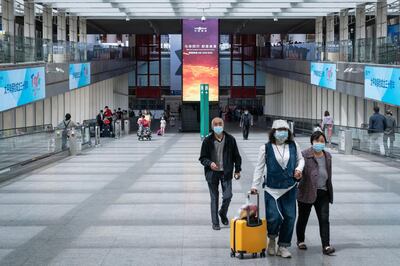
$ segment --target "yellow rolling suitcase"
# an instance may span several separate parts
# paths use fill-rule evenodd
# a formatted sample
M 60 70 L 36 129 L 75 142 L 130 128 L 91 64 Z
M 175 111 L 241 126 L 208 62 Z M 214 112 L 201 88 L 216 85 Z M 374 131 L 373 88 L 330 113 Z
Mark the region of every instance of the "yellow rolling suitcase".
M 250 211 L 247 211 L 247 220 L 239 219 L 232 219 L 230 226 L 230 235 L 231 257 L 236 257 L 236 254 L 239 254 L 239 258 L 242 259 L 244 258 L 244 254 L 252 254 L 253 258 L 257 258 L 258 254 L 262 257 L 265 257 L 266 253 L 267 239 L 267 232 L 266 219 L 259 219 L 259 195 L 257 192 L 257 216 L 255 220 L 250 219 L 249 215 Z M 249 200 L 251 193 L 249 191 L 248 196 Z

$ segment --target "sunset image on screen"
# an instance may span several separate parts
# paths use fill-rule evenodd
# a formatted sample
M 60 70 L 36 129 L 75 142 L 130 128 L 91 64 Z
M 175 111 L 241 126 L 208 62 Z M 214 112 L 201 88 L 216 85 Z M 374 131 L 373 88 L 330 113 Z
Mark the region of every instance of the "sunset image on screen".
M 214 19 L 203 22 L 200 20 L 184 20 L 183 23 L 183 101 L 200 101 L 200 84 L 209 84 L 209 101 L 218 101 L 219 76 L 218 63 L 219 58 L 218 35 L 218 20 Z

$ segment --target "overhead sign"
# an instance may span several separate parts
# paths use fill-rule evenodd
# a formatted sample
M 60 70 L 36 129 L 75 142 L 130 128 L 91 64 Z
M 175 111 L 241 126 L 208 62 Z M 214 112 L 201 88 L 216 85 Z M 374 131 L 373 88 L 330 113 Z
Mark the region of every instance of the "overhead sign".
M 336 64 L 324 63 L 320 63 L 312 62 L 311 65 L 311 84 L 313 84 L 322 87 L 334 90 L 336 90 Z
M 87 86 L 91 83 L 91 78 L 90 63 L 81 63 L 77 64 L 70 64 L 69 67 L 69 88 L 70 90 L 82 87 Z
M 365 77 L 364 84 L 365 97 L 371 99 L 383 102 L 389 104 L 400 106 L 400 68 L 393 68 L 377 67 L 365 66 Z
M 219 34 L 218 19 L 207 19 L 205 22 L 195 18 L 195 20 L 183 20 L 183 83 L 183 101 L 200 101 L 200 84 L 209 84 L 209 101 L 218 101 L 219 77 Z
M 36 68 L 28 68 L 24 69 L 12 70 L 0 71 L 0 111 L 6 110 L 30 103 L 35 101 L 40 100 L 45 98 L 45 72 L 44 67 L 38 67 Z

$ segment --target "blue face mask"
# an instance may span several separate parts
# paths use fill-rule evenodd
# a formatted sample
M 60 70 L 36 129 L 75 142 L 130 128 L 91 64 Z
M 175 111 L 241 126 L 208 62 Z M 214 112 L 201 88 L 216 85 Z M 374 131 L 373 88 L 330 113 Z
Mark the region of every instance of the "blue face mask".
M 222 126 L 214 126 L 213 131 L 214 129 L 214 131 L 217 135 L 221 135 L 222 134 L 224 129 L 223 128 Z
M 322 152 L 325 148 L 325 143 L 314 143 L 313 146 L 314 151 L 318 152 Z
M 283 142 L 287 140 L 288 136 L 288 131 L 284 130 L 278 130 L 280 131 L 276 131 L 274 135 L 277 140 L 281 142 Z

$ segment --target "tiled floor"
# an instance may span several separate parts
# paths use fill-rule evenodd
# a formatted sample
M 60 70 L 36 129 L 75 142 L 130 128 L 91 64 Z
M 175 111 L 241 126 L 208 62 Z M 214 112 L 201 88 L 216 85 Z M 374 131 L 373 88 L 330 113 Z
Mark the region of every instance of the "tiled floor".
M 198 162 L 200 143 L 198 134 L 170 134 L 164 137 L 156 137 L 150 142 L 140 142 L 133 136 L 113 141 L 79 156 L 71 157 L 28 174 L 11 182 L 3 184 L 0 188 L 0 265 L 267 265 L 400 265 L 400 171 L 397 164 L 387 165 L 379 159 L 363 156 L 346 156 L 333 153 L 335 202 L 331 208 L 331 232 L 332 244 L 338 249 L 335 257 L 322 256 L 321 252 L 317 221 L 313 211 L 307 231 L 308 252 L 301 252 L 292 247 L 293 259 L 269 257 L 262 259 L 249 259 L 241 261 L 229 257 L 229 228 L 217 232 L 211 230 L 209 207 L 209 195 L 202 168 Z M 243 175 L 241 180 L 233 183 L 234 196 L 229 213 L 231 217 L 235 216 L 238 208 L 245 202 L 245 192 L 249 189 L 259 146 L 266 141 L 266 133 L 252 133 L 248 141 L 243 141 L 239 134 L 235 134 L 243 157 Z M 298 141 L 304 149 L 308 145 L 308 138 L 298 137 Z

